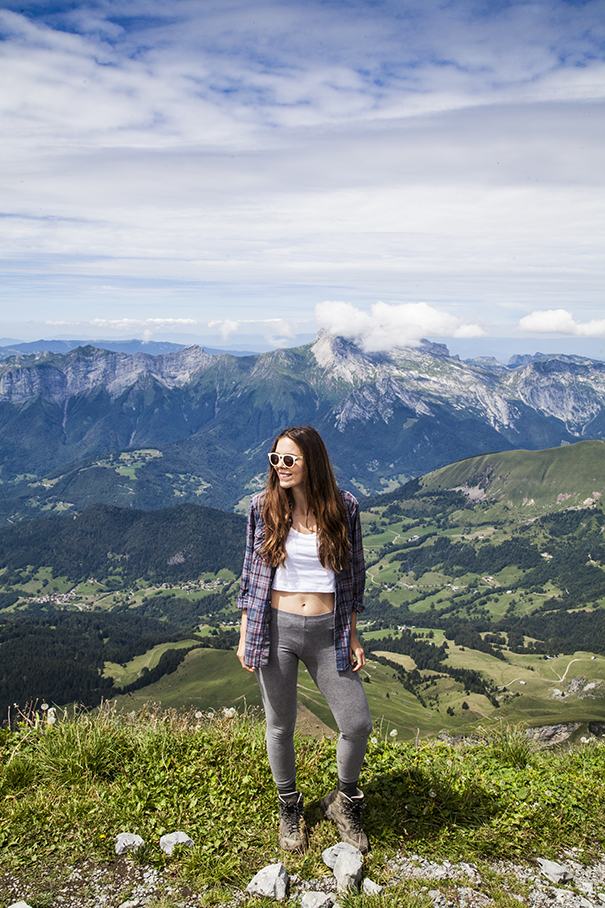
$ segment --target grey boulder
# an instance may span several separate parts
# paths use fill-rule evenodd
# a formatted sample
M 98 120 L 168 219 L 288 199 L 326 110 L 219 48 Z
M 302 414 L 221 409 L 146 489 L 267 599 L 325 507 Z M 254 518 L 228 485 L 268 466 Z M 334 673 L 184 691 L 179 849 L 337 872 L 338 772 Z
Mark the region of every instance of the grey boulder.
M 289 879 L 285 866 L 280 862 L 274 864 L 268 865 L 260 870 L 248 884 L 247 889 L 249 893 L 275 899 L 279 901 L 285 901 L 287 894 Z
M 361 854 L 357 851 L 352 854 L 346 850 L 342 850 L 338 855 L 333 871 L 340 892 L 353 891 L 357 890 L 361 881 L 363 862 Z
M 115 851 L 116 855 L 122 855 L 131 850 L 135 850 L 141 847 L 144 843 L 142 837 L 136 834 L 128 833 L 120 833 L 116 836 Z
M 360 853 L 356 847 L 348 843 L 341 842 L 322 851 L 322 858 L 324 862 L 330 869 L 334 870 L 339 855 L 346 853 L 356 856 L 360 856 Z
M 185 833 L 181 831 L 177 831 L 172 833 L 163 835 L 160 839 L 160 847 L 165 854 L 172 855 L 175 845 L 185 845 L 189 847 L 193 846 L 193 840 Z
M 313 891 L 303 893 L 301 900 L 301 908 L 331 908 L 334 902 L 333 896 L 328 893 Z
M 565 866 L 546 859 L 538 858 L 537 861 L 541 868 L 543 874 L 549 878 L 553 883 L 557 884 L 571 880 L 573 876 Z

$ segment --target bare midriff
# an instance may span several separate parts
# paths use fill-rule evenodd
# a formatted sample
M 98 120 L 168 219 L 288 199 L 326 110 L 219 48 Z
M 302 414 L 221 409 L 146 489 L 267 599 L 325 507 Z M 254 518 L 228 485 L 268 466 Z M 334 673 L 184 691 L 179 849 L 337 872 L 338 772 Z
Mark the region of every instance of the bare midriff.
M 286 591 L 272 590 L 271 604 L 272 608 L 295 614 L 313 616 L 334 612 L 335 602 L 335 593 L 327 593 L 287 592 Z

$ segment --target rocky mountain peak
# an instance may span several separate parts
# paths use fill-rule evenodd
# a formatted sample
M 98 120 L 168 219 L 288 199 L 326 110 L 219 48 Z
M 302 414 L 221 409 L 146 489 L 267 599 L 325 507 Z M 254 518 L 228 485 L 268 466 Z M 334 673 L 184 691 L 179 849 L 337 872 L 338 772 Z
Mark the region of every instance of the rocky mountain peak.
M 127 354 L 108 351 L 88 345 L 74 349 L 65 355 L 46 352 L 10 358 L 0 362 L 0 398 L 13 403 L 20 403 L 36 397 L 61 403 L 76 395 L 87 394 L 99 387 L 105 387 L 111 398 L 115 398 L 134 385 L 144 376 L 149 376 L 168 388 L 182 387 L 216 359 L 196 345 L 155 357 L 144 353 Z
M 327 373 L 334 380 L 344 381 L 350 384 L 355 384 L 360 380 L 373 376 L 377 372 L 370 356 L 366 354 L 354 343 L 339 336 L 335 336 L 323 329 L 318 332 L 316 340 L 311 346 L 311 351 L 318 366 Z

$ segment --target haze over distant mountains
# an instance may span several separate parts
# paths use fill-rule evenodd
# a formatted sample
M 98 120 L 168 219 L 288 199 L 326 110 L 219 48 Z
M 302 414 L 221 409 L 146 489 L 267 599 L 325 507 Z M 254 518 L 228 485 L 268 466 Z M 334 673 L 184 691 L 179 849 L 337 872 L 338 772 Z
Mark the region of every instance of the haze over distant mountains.
M 256 334 L 243 334 L 239 332 L 227 340 L 220 335 L 199 337 L 195 335 L 181 334 L 154 335 L 155 340 L 113 338 L 82 339 L 66 336 L 28 341 L 11 338 L 0 338 L 0 360 L 17 354 L 47 352 L 66 353 L 80 346 L 91 346 L 116 352 L 132 353 L 141 352 L 153 355 L 159 355 L 193 345 L 201 346 L 208 353 L 214 354 L 229 353 L 239 356 L 268 352 L 276 348 L 275 343 L 270 343 L 264 336 Z M 517 356 L 558 355 L 574 355 L 605 361 L 605 338 L 580 336 L 568 337 L 507 337 L 485 336 L 472 338 L 433 337 L 431 341 L 447 345 L 452 355 L 464 360 L 486 357 L 494 358 L 503 364 L 507 364 Z M 304 333 L 291 338 L 288 344 L 279 346 L 295 347 L 313 342 L 315 335 Z
M 546 354 L 518 360 L 508 367 L 491 358 L 462 362 L 439 343 L 368 355 L 353 343 L 320 332 L 313 344 L 239 358 L 228 354 L 211 355 L 196 345 L 158 355 L 104 351 L 90 345 L 63 353 L 18 354 L 0 361 L 0 515 L 3 520 L 37 516 L 41 511 L 99 502 L 153 509 L 187 501 L 231 509 L 265 482 L 268 444 L 284 426 L 311 422 L 324 435 L 342 484 L 364 494 L 374 494 L 464 457 L 496 450 L 538 449 L 605 437 L 605 363 L 584 357 Z
M 11 356 L 18 356 L 22 354 L 32 354 L 45 352 L 62 353 L 67 353 L 79 347 L 90 346 L 100 349 L 130 354 L 141 352 L 149 355 L 156 356 L 182 349 L 187 344 L 164 341 L 146 341 L 138 339 L 120 340 L 103 339 L 99 340 L 53 339 L 41 339 L 36 341 L 28 342 L 0 338 L 0 359 L 5 359 Z M 254 355 L 253 351 L 236 349 L 230 350 L 205 346 L 204 351 L 211 354 L 230 353 L 234 355 Z

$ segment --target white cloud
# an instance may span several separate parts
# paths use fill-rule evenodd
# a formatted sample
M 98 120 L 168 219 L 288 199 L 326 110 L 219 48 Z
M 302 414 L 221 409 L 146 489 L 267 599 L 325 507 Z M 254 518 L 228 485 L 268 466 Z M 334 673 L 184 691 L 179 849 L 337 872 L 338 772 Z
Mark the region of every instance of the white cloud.
M 153 317 L 145 319 L 124 317 L 119 319 L 95 318 L 88 321 L 56 320 L 45 320 L 47 326 L 60 327 L 70 326 L 77 329 L 107 330 L 121 332 L 131 332 L 140 331 L 147 340 L 154 332 L 182 327 L 192 327 L 197 325 L 196 320 L 191 318 Z
M 333 0 L 203 0 L 83 0 L 47 5 L 9 0 L 0 17 L 3 39 L 0 45 L 0 195 L 3 200 L 0 240 L 6 267 L 0 295 L 10 305 L 27 299 L 28 315 L 44 322 L 50 303 L 58 321 L 96 306 L 105 294 L 109 322 L 118 324 L 120 312 L 135 319 L 126 330 L 154 330 L 140 315 L 141 296 L 149 303 L 145 315 L 174 311 L 203 320 L 220 315 L 227 337 L 256 316 L 256 330 L 281 339 L 294 336 L 296 319 L 308 319 L 318 298 L 426 302 L 435 311 L 457 313 L 454 331 L 472 333 L 508 312 L 515 325 L 528 298 L 533 306 L 571 306 L 579 297 L 598 311 L 605 277 L 602 252 L 605 229 L 601 126 L 605 84 L 604 41 L 605 1 L 513 0 L 504 4 L 466 0 Z M 121 288 L 113 295 L 97 288 L 115 282 Z M 268 321 L 282 313 L 285 327 Z
M 563 309 L 551 310 L 537 310 L 520 320 L 519 325 L 522 331 L 539 334 L 557 334 L 570 337 L 605 337 L 605 319 L 595 319 L 582 323 L 575 320 L 572 313 Z
M 210 321 L 207 325 L 211 328 L 218 328 L 221 335 L 224 340 L 228 338 L 233 334 L 239 330 L 239 322 L 228 319 L 220 321 Z
M 271 342 L 275 342 L 275 346 L 284 346 L 299 332 L 299 325 L 289 320 L 278 318 L 270 318 L 266 319 L 243 319 L 236 321 L 229 319 L 208 321 L 208 328 L 217 328 L 224 340 L 243 329 L 247 331 L 262 330 L 265 334 L 266 339 Z
M 164 328 L 179 326 L 193 326 L 197 324 L 196 320 L 189 318 L 177 318 L 167 317 L 165 318 L 148 318 L 144 320 L 132 318 L 110 319 L 98 318 L 94 319 L 89 323 L 92 327 L 99 328 L 111 328 L 128 329 L 134 327 L 141 327 Z
M 399 347 L 417 347 L 421 340 L 430 335 L 449 337 L 481 337 L 485 332 L 479 325 L 461 324 L 459 320 L 443 310 L 438 310 L 424 303 L 415 303 L 392 305 L 379 302 L 372 305 L 370 312 L 362 311 L 346 301 L 327 301 L 316 306 L 316 319 L 332 334 L 356 340 L 366 352 L 386 351 Z

